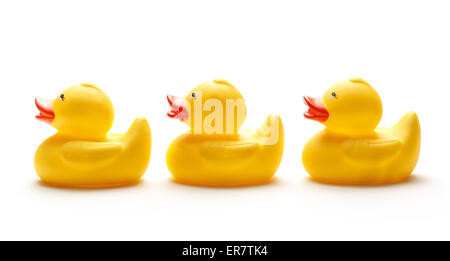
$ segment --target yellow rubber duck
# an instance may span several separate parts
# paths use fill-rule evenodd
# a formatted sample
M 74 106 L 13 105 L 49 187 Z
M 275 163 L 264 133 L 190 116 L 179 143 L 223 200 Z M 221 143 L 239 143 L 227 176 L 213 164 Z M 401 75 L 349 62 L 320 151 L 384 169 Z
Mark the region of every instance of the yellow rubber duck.
M 376 128 L 382 116 L 382 104 L 379 95 L 367 82 L 359 78 L 355 78 L 334 84 L 320 99 L 305 96 L 304 101 L 310 109 L 303 114 L 307 118 L 321 122 L 326 128 L 315 135 L 305 145 L 302 157 L 304 167 L 312 178 L 321 182 L 337 184 L 379 184 L 399 182 L 407 179 L 414 169 L 419 157 L 421 137 L 420 125 L 417 115 L 413 112 L 406 113 L 400 121 L 390 128 Z
M 114 119 L 114 112 L 112 104 L 107 95 L 95 85 L 87 83 L 82 83 L 68 88 L 53 101 L 48 101 L 36 98 L 35 102 L 40 113 L 36 118 L 49 124 L 57 129 L 57 133 L 49 138 L 40 145 L 35 154 L 34 165 L 37 173 L 43 182 L 51 185 L 69 187 L 110 187 L 128 185 L 138 182 L 148 166 L 151 148 L 151 133 L 146 118 L 136 118 L 134 122 L 126 134 L 107 134 L 111 127 Z
M 167 114 L 171 118 L 178 119 L 190 126 L 190 131 L 177 137 L 169 146 L 166 156 L 167 166 L 177 182 L 193 185 L 210 186 L 240 186 L 260 184 L 269 182 L 275 173 L 281 161 L 284 145 L 284 131 L 282 122 L 280 117 L 276 115 L 269 115 L 262 127 L 257 130 L 247 130 L 238 132 L 245 119 L 246 113 L 245 102 L 241 94 L 232 84 L 225 80 L 218 79 L 200 84 L 196 87 L 184 98 L 168 95 L 167 98 L 172 110 Z

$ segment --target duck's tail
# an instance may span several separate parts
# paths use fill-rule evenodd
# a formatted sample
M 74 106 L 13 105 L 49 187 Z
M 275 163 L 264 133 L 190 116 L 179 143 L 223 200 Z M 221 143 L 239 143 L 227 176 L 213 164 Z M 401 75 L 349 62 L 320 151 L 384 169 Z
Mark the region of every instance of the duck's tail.
M 421 129 L 418 117 L 415 112 L 407 112 L 392 128 L 392 132 L 395 137 L 399 139 L 402 143 L 403 155 L 406 155 L 406 158 L 408 158 L 409 165 L 408 172 L 412 172 L 418 160 L 420 151 L 421 141 Z
M 403 142 L 401 143 L 408 143 L 412 141 L 416 141 L 420 146 L 420 142 L 421 130 L 419 120 L 417 114 L 414 112 L 407 112 L 392 128 L 393 134 Z
M 122 140 L 123 146 L 124 144 L 124 149 L 131 148 L 136 155 L 141 155 L 150 158 L 151 146 L 151 132 L 150 127 L 146 119 L 142 117 L 137 117 L 132 124 L 127 132 L 123 135 Z
M 280 116 L 276 115 L 269 115 L 266 119 L 262 125 L 258 130 L 258 133 L 261 137 L 261 145 L 279 145 L 284 146 L 284 127 Z

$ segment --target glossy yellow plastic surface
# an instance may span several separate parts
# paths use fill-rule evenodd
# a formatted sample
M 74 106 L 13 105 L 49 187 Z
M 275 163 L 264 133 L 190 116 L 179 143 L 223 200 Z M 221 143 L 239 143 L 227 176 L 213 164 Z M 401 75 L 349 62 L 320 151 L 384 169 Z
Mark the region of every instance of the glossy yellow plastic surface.
M 174 140 L 169 147 L 166 156 L 167 167 L 177 182 L 193 185 L 210 186 L 240 186 L 260 184 L 269 182 L 278 168 L 282 157 L 284 146 L 284 128 L 280 117 L 276 115 L 268 116 L 262 127 L 256 130 L 245 130 L 238 132 L 245 118 L 245 104 L 239 91 L 226 80 L 216 80 L 208 82 L 202 83 L 191 91 L 180 103 L 191 104 L 184 115 L 185 110 L 171 104 L 173 98 L 169 98 L 169 103 L 173 106 L 173 111 L 169 113 L 169 117 L 180 119 L 192 128 L 189 132 L 181 135 Z M 243 117 L 230 117 L 234 110 L 219 110 L 219 118 L 228 123 L 216 128 L 218 132 L 226 133 L 226 128 L 234 134 L 225 134 L 211 133 L 206 129 L 205 124 L 196 131 L 194 127 L 196 121 L 207 123 L 211 115 L 218 112 L 218 108 L 208 109 L 199 114 L 192 113 L 196 108 L 195 100 L 200 98 L 200 92 L 202 101 L 200 105 L 208 108 L 207 100 L 220 101 L 221 104 L 226 104 L 227 100 L 241 99 L 244 110 Z M 181 113 L 184 117 L 178 117 Z M 177 102 L 176 98 L 173 103 Z
M 399 182 L 408 178 L 414 169 L 419 157 L 421 137 L 420 125 L 417 115 L 413 112 L 408 112 L 392 128 L 376 128 L 381 118 L 382 112 L 382 104 L 380 98 L 374 89 L 366 82 L 358 77 L 350 80 L 340 82 L 332 86 L 319 101 L 305 96 L 305 101 L 310 108 L 304 117 L 319 121 L 327 127 L 315 135 L 305 145 L 302 156 L 303 164 L 307 172 L 316 180 L 327 183 L 340 184 L 379 184 Z
M 136 118 L 126 134 L 107 134 L 112 125 L 114 117 L 113 107 L 107 95 L 96 86 L 92 84 L 82 84 L 68 88 L 52 102 L 45 105 L 44 101 L 37 99 L 36 103 L 41 113 L 37 118 L 46 121 L 59 131 L 42 143 L 36 151 L 34 162 L 36 172 L 43 181 L 51 185 L 69 187 L 110 187 L 128 185 L 138 182 L 148 166 L 151 148 L 151 135 L 150 128 L 145 118 Z

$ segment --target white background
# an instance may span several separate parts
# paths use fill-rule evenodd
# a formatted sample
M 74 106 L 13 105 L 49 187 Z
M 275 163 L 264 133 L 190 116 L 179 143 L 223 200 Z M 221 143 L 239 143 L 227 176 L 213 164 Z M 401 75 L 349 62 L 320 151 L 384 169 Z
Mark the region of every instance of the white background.
M 2 122 L 1 127 L 0 168 L 0 239 L 176 240 L 411 240 L 450 239 L 450 175 L 448 166 L 449 132 L 450 7 L 447 1 L 145 1 L 4 1 L 0 2 L 0 77 Z M 301 154 L 304 143 L 323 126 L 303 118 L 302 95 L 320 96 L 333 83 L 352 77 L 362 77 L 378 91 L 384 104 L 384 113 L 381 125 L 391 126 L 409 109 L 417 112 L 422 125 L 422 147 L 420 159 L 412 177 L 405 183 L 383 186 L 338 186 L 319 184 L 310 180 L 301 163 Z M 274 181 L 269 185 L 241 188 L 205 188 L 180 185 L 173 182 L 165 164 L 165 151 L 173 138 L 187 130 L 185 125 L 166 116 L 169 107 L 165 97 L 167 93 L 183 96 L 198 84 L 216 78 L 226 78 L 240 90 L 247 102 L 247 119 L 244 127 L 258 127 L 269 113 L 280 113 L 285 125 L 286 144 L 283 160 Z M 153 137 L 151 161 L 142 183 L 132 187 L 98 190 L 76 190 L 47 187 L 39 182 L 33 167 L 34 151 L 42 141 L 55 132 L 53 128 L 34 119 L 37 112 L 34 103 L 34 95 L 53 99 L 68 86 L 89 81 L 100 86 L 112 99 L 116 115 L 112 132 L 126 131 L 136 115 L 149 119 Z

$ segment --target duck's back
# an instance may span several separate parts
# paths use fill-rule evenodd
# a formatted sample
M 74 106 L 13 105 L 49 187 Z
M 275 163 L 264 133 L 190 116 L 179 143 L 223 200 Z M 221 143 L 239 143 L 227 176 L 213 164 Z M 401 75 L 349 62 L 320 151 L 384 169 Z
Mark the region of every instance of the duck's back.
M 412 173 L 418 161 L 420 152 L 421 140 L 421 129 L 419 120 L 415 112 L 408 112 L 391 128 L 385 128 L 377 129 L 377 132 L 383 135 L 389 135 L 398 139 L 401 143 L 401 147 L 395 162 L 388 167 L 391 173 L 399 179 L 407 177 Z
M 116 134 L 103 139 L 84 141 L 79 139 L 75 139 L 59 134 L 57 134 L 49 138 L 40 145 L 35 154 L 35 167 L 36 171 L 42 180 L 53 185 L 73 187 L 101 187 L 118 186 L 135 182 L 142 176 L 148 165 L 150 155 L 151 137 L 149 126 L 145 119 L 137 118 L 133 124 L 125 135 Z
M 204 140 L 189 134 L 185 134 L 180 136 L 172 142 L 168 150 L 166 158 L 167 165 L 170 171 L 177 181 L 188 184 L 210 186 L 237 186 L 257 184 L 268 182 L 275 172 L 281 160 L 281 153 L 277 153 L 280 147 L 275 145 L 269 146 L 261 144 L 258 140 L 246 139 L 242 139 L 242 136 L 224 140 Z
M 398 182 L 405 179 L 410 175 L 416 164 L 418 159 L 420 147 L 420 126 L 417 117 L 414 113 L 407 113 L 393 128 L 382 128 L 378 129 L 370 136 L 357 138 L 341 136 L 330 133 L 326 130 L 319 132 L 308 141 L 304 148 L 302 156 L 303 164 L 306 170 L 313 178 L 326 183 L 345 184 L 374 184 Z

